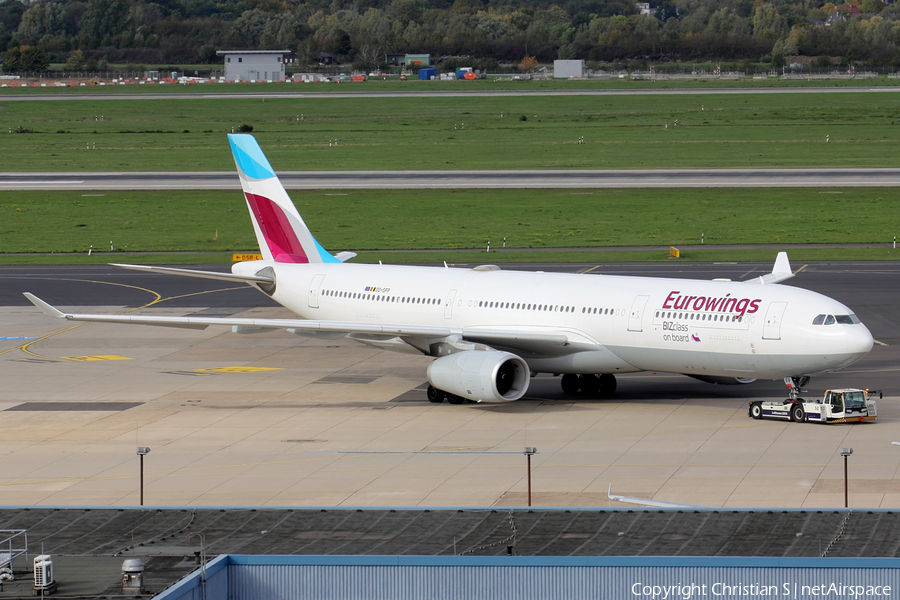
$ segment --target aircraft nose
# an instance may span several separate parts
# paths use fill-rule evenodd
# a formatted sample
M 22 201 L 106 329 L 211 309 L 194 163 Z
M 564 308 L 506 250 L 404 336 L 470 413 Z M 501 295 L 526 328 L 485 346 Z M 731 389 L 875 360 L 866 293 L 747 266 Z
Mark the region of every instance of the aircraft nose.
M 874 344 L 874 339 L 871 333 L 864 324 L 859 324 L 850 330 L 850 334 L 847 341 L 848 349 L 852 354 L 858 354 L 862 357 L 870 352 Z
M 862 324 L 857 324 L 852 326 L 846 326 L 839 340 L 835 340 L 838 344 L 836 355 L 840 360 L 841 364 L 838 368 L 844 368 L 856 362 L 866 356 L 872 350 L 874 343 L 874 339 L 870 331 Z

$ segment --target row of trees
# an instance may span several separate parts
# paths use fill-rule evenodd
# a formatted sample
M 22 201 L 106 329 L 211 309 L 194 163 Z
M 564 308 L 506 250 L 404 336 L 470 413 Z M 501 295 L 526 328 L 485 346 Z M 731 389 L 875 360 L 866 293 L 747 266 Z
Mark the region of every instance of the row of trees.
M 0 48 L 8 49 L 2 68 L 7 71 L 42 66 L 38 53 L 51 60 L 95 69 L 101 60 L 124 63 L 164 64 L 216 62 L 216 49 L 292 49 L 302 64 L 313 64 L 323 51 L 363 69 L 377 67 L 387 53 L 430 53 L 434 55 L 467 55 L 477 59 L 516 62 L 529 55 L 546 62 L 559 57 L 604 61 L 645 60 L 771 60 L 776 64 L 789 55 L 853 57 L 854 61 L 876 65 L 900 65 L 900 6 L 886 6 L 879 0 L 853 0 L 856 4 L 835 5 L 814 0 L 651 0 L 655 14 L 638 14 L 640 6 L 630 0 L 390 0 L 124 0 L 7 0 L 0 2 Z

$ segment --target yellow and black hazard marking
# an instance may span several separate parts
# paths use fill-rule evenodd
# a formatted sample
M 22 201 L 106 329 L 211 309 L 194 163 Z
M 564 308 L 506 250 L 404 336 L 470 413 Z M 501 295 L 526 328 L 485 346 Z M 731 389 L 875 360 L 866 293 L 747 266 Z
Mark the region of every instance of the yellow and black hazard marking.
M 828 419 L 828 424 L 845 423 L 850 423 L 870 421 L 877 421 L 877 415 L 875 416 L 870 416 L 852 417 L 846 418 Z
M 251 373 L 280 370 L 279 368 L 242 366 L 226 366 L 228 367 L 206 368 L 187 370 L 170 371 L 167 373 L 183 375 L 201 376 L 225 374 L 244 373 Z

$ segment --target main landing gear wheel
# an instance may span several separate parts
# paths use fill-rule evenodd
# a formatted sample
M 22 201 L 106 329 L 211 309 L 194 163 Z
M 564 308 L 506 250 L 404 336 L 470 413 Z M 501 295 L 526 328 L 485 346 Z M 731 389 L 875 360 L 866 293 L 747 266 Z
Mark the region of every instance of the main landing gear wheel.
M 580 380 L 580 385 L 582 392 L 589 396 L 598 396 L 601 384 L 600 376 L 593 374 L 584 374 L 579 376 Z
M 760 402 L 753 402 L 750 406 L 749 411 L 749 415 L 754 419 L 762 419 L 762 408 Z
M 466 399 L 456 395 L 451 394 L 447 394 L 447 399 L 449 403 L 454 405 L 463 404 L 466 402 Z
M 443 390 L 439 390 L 431 385 L 429 385 L 426 392 L 426 395 L 429 401 L 433 403 L 441 403 L 444 401 L 446 394 Z
M 583 374 L 579 375 L 573 374 L 564 374 L 561 379 L 561 383 L 562 391 L 566 394 L 572 395 L 577 394 L 579 390 L 588 396 L 597 397 L 608 397 L 613 396 L 617 388 L 617 382 L 615 376 L 611 374 Z
M 613 396 L 617 388 L 617 381 L 614 375 L 610 374 L 603 374 L 599 376 L 599 393 L 601 397 L 609 397 Z
M 580 382 L 580 377 L 575 374 L 564 374 L 561 379 L 561 383 L 562 391 L 566 394 L 573 395 L 577 394 L 581 387 Z
M 591 396 L 604 398 L 613 396 L 617 388 L 617 382 L 615 376 L 611 374 L 587 374 L 581 376 L 581 389 L 586 394 Z
M 804 422 L 806 419 L 805 411 L 802 405 L 796 403 L 791 410 L 791 417 L 793 421 L 800 423 Z

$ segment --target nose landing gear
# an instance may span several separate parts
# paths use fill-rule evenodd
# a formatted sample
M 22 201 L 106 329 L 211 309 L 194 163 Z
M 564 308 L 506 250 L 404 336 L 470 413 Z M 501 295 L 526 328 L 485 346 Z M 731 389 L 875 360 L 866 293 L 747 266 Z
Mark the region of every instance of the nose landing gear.
M 785 377 L 784 380 L 785 384 L 789 390 L 789 396 L 791 400 L 796 400 L 800 393 L 805 393 L 806 391 L 801 388 L 809 383 L 811 377 L 807 376 L 793 376 L 791 377 Z

